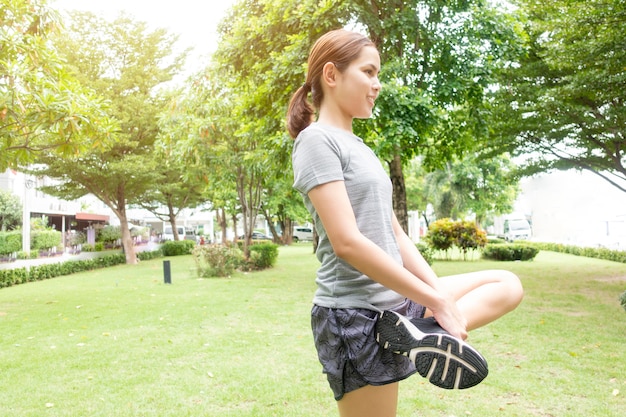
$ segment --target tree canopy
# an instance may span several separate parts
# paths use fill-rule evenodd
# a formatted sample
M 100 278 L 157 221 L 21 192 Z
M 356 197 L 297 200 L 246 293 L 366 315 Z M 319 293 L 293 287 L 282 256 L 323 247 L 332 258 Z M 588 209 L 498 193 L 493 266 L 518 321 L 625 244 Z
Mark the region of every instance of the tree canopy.
M 88 86 L 78 83 L 73 75 L 68 71 L 51 40 L 54 35 L 60 32 L 61 26 L 59 15 L 48 7 L 45 0 L 0 0 L 0 172 L 10 166 L 14 168 L 34 162 L 42 152 L 52 151 L 60 155 L 72 155 L 94 146 L 101 146 L 110 140 L 117 123 L 106 114 L 106 102 Z
M 501 74 L 499 89 L 494 99 L 496 122 L 493 128 L 493 140 L 497 153 L 507 150 L 524 159 L 524 174 L 559 169 L 572 169 L 587 170 L 598 175 L 622 191 L 626 191 L 626 104 L 626 3 L 620 0 L 574 1 L 557 0 L 548 2 L 529 0 L 519 0 L 518 21 L 523 23 L 526 35 L 525 54 Z

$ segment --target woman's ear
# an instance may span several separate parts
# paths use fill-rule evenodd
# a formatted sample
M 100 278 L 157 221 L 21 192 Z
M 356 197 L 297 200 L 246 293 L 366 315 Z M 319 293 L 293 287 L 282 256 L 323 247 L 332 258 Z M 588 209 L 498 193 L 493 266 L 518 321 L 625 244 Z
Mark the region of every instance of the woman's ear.
M 329 86 L 334 86 L 336 83 L 337 69 L 334 63 L 330 62 L 327 62 L 323 67 L 322 76 L 323 82 Z

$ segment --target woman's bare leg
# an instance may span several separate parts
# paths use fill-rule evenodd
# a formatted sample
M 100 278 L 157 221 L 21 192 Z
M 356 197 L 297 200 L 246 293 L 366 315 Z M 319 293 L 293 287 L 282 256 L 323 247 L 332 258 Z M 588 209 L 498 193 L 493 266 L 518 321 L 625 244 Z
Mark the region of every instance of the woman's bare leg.
M 485 325 L 495 320 L 516 308 L 523 298 L 523 289 L 519 279 L 515 274 L 504 270 L 488 270 L 442 277 L 441 282 L 457 301 L 457 305 L 467 321 L 467 329 L 472 330 Z M 431 312 L 427 311 L 426 316 L 432 316 Z
M 396 417 L 398 397 L 398 390 L 399 382 L 378 386 L 373 386 L 369 385 L 346 394 L 341 400 L 337 402 L 339 410 L 340 417 Z

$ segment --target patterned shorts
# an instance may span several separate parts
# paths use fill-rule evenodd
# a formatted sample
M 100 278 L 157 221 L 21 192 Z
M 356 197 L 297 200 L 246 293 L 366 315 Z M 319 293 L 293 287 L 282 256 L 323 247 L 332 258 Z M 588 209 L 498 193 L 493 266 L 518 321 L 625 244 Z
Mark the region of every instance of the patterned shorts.
M 319 359 L 337 401 L 341 399 L 344 394 L 368 385 L 382 385 L 403 380 L 416 372 L 415 365 L 406 357 L 380 348 L 376 341 L 375 326 L 379 312 L 365 309 L 333 309 L 313 305 L 311 323 Z M 410 318 L 418 318 L 423 317 L 425 310 L 423 306 L 408 300 L 392 309 Z

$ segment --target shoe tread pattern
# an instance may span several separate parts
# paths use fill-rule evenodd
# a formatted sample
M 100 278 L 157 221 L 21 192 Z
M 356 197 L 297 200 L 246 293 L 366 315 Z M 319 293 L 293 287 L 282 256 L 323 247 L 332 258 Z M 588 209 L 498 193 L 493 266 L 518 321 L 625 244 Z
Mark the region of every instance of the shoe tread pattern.
M 466 343 L 448 334 L 439 327 L 438 334 L 434 328 L 424 328 L 429 333 L 422 333 L 419 337 L 415 337 L 402 321 L 393 313 L 385 311 L 379 318 L 379 323 L 377 327 L 377 338 L 382 347 L 409 357 L 414 363 L 419 374 L 426 378 L 434 385 L 447 389 L 465 389 L 477 385 L 487 376 L 488 370 L 486 361 L 478 352 Z

